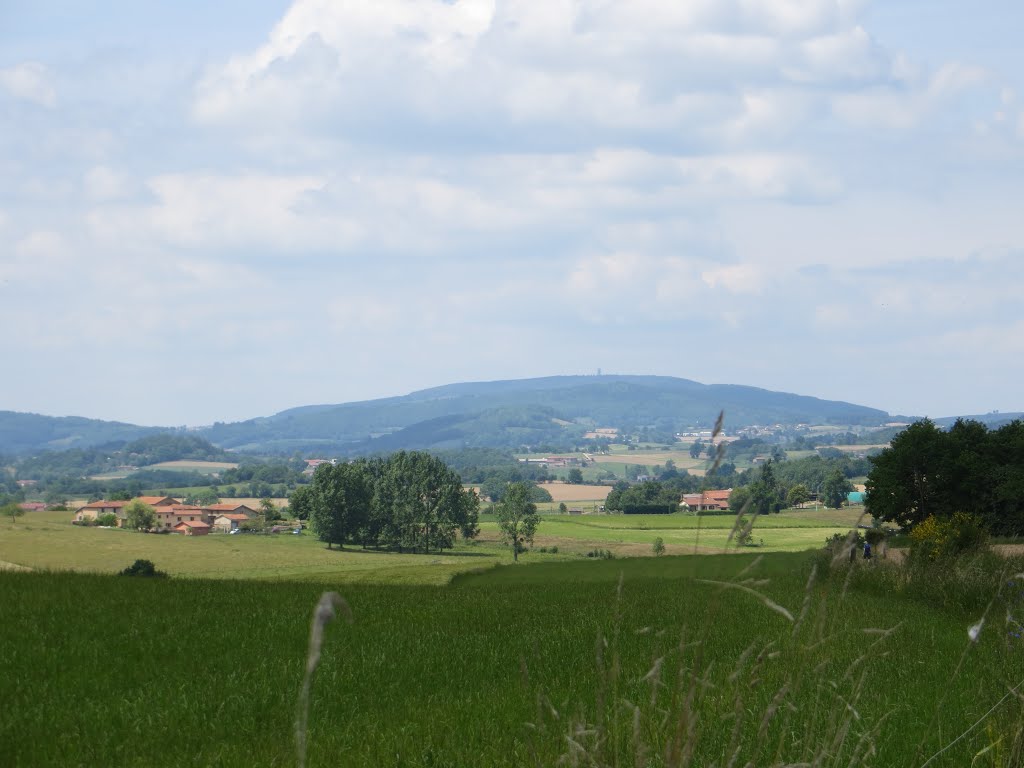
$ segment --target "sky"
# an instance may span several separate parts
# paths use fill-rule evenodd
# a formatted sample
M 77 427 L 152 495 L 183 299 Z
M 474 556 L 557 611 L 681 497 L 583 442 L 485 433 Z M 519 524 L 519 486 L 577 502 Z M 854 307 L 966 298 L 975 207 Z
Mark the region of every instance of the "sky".
M 863 404 L 896 414 L 942 416 L 1024 409 L 1019 382 L 1024 376 L 1024 54 L 1018 44 L 1024 5 L 1010 0 L 545 0 L 223 0 L 219 2 L 0 0 L 0 359 L 5 360 L 0 409 L 165 425 L 199 425 L 268 415 L 293 406 L 390 396 L 452 382 L 597 372 L 674 375 L 707 383 L 743 384 Z

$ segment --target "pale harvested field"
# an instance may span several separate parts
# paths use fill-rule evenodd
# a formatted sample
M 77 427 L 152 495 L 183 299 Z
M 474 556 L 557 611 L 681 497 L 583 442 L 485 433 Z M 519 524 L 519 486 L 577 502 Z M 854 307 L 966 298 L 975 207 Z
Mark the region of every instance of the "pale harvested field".
M 538 485 L 550 493 L 554 502 L 560 502 L 579 501 L 583 502 L 598 501 L 604 501 L 612 489 L 611 486 L 579 484 L 575 485 L 559 482 L 543 483 Z
M 259 510 L 260 503 L 262 499 L 254 497 L 245 497 L 231 498 L 221 497 L 221 503 L 235 503 L 245 505 L 254 510 Z M 276 506 L 280 508 L 287 505 L 289 499 L 278 497 L 271 499 Z
M 210 472 L 237 468 L 239 463 L 233 462 L 201 461 L 199 460 L 174 460 L 148 465 L 142 469 L 166 469 L 187 471 L 188 470 L 193 470 L 201 472 Z

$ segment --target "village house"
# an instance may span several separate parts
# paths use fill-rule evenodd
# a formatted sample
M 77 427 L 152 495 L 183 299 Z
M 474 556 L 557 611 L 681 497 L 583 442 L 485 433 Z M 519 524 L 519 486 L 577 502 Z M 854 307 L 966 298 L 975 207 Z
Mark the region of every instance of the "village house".
M 133 501 L 122 500 L 114 501 L 101 500 L 87 504 L 77 509 L 72 522 L 88 522 L 95 521 L 100 515 L 113 514 L 118 517 L 118 527 L 123 527 L 125 518 L 124 508 Z M 179 500 L 168 496 L 139 496 L 138 500 L 159 510 L 169 506 L 179 504 Z
M 337 461 L 336 459 L 306 459 L 305 462 L 307 466 L 303 471 L 302 474 L 309 476 L 315 472 L 316 468 L 323 464 L 327 464 L 336 465 Z
M 716 511 L 727 510 L 729 507 L 729 497 L 732 491 L 732 488 L 721 490 L 711 490 L 700 493 L 688 494 L 684 494 L 680 506 L 685 507 L 690 511 L 694 512 L 703 511 Z
M 154 530 L 183 532 L 189 535 L 204 535 L 214 529 L 226 532 L 238 528 L 241 523 L 258 517 L 257 511 L 241 503 L 234 502 L 214 504 L 202 507 L 182 504 L 178 499 L 167 496 L 141 496 L 137 499 L 154 508 L 155 518 Z M 73 518 L 74 522 L 93 522 L 102 515 L 113 514 L 117 517 L 119 528 L 125 525 L 125 509 L 131 501 L 114 501 L 100 500 L 80 507 Z M 182 523 L 202 523 L 206 528 L 199 526 L 180 528 Z
M 176 504 L 177 505 L 163 506 L 155 508 L 156 520 L 155 530 L 169 530 L 176 529 L 177 525 L 186 522 L 202 522 L 209 527 L 210 515 L 202 508 L 197 506 Z
M 199 521 L 186 520 L 181 522 L 174 526 L 173 530 L 178 533 L 182 533 L 186 535 L 205 535 L 209 534 L 211 530 L 211 526 L 205 522 Z
M 120 524 L 124 517 L 122 510 L 130 502 L 121 500 L 113 501 L 99 500 L 101 501 L 92 502 L 77 509 L 72 522 L 93 522 L 98 519 L 101 515 L 112 514 L 116 515 Z
M 214 520 L 212 525 L 214 530 L 219 532 L 228 533 L 239 528 L 244 523 L 252 519 L 249 515 L 238 513 L 226 513 L 217 516 Z

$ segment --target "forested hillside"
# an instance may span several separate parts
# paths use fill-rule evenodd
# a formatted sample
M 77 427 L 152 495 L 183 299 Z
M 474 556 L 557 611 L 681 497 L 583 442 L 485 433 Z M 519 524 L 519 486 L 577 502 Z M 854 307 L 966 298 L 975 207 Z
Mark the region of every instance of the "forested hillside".
M 671 442 L 675 431 L 691 427 L 710 428 L 719 412 L 725 410 L 728 429 L 757 424 L 879 425 L 890 419 L 886 412 L 858 405 L 737 385 L 707 385 L 680 378 L 649 376 L 561 376 L 535 379 L 455 384 L 414 392 L 405 396 L 336 405 L 306 406 L 238 423 L 217 423 L 193 433 L 222 448 L 243 453 L 365 455 L 404 449 L 446 449 L 471 447 L 568 449 L 579 443 L 586 431 L 597 426 L 613 427 L 653 442 Z M 169 430 L 73 417 L 56 418 L 0 411 L 0 454 L 16 455 L 50 450 L 85 449 L 100 446 L 120 448 L 124 443 Z
M 351 454 L 385 452 L 401 448 L 512 447 L 544 443 L 556 447 L 572 445 L 588 428 L 602 424 L 630 431 L 647 428 L 670 440 L 674 431 L 690 426 L 710 426 L 719 412 L 725 410 L 730 428 L 756 424 L 880 424 L 889 418 L 885 412 L 863 406 L 736 385 L 706 385 L 685 379 L 651 376 L 565 376 L 523 380 L 455 384 L 411 393 L 407 396 L 332 406 L 312 406 L 285 411 L 270 417 L 230 424 L 217 424 L 202 433 L 215 443 L 240 450 L 288 452 L 305 446 Z

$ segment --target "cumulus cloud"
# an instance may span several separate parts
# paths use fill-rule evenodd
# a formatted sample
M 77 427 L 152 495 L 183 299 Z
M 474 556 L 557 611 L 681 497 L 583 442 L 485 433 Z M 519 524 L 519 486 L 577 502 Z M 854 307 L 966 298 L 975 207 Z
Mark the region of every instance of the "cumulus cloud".
M 358 141 L 411 145 L 444 143 L 449 131 L 491 144 L 571 142 L 581 146 L 646 137 L 716 144 L 722 135 L 754 137 L 752 129 L 762 122 L 781 130 L 788 124 L 781 105 L 797 103 L 801 87 L 805 99 L 819 100 L 814 87 L 835 81 L 860 87 L 886 84 L 892 78 L 892 59 L 857 22 L 857 3 L 829 0 L 778 2 L 747 0 L 682 3 L 529 2 L 386 0 L 381 2 L 297 0 L 261 47 L 210 70 L 197 89 L 193 114 L 203 122 L 250 126 L 249 131 L 295 130 L 339 134 Z

